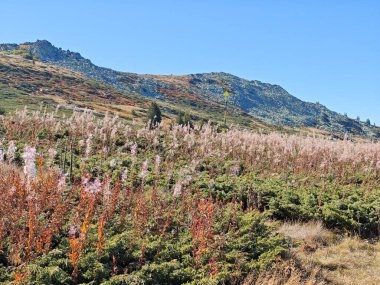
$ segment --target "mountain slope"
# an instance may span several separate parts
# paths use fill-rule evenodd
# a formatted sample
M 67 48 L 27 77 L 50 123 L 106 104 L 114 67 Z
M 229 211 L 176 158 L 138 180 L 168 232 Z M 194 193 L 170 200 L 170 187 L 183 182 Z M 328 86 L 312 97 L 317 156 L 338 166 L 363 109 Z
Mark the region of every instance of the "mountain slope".
M 101 113 L 108 111 L 117 114 L 126 119 L 145 120 L 147 108 L 152 99 L 140 96 L 140 95 L 123 91 L 107 83 L 90 79 L 82 74 L 65 68 L 26 58 L 22 55 L 18 55 L 0 52 L 0 91 L 1 107 L 7 111 L 13 111 L 27 106 L 31 109 L 38 109 L 42 105 L 53 111 L 58 104 L 66 111 L 77 108 L 89 108 Z M 216 103 L 211 103 L 204 99 L 199 98 L 190 102 L 194 105 L 194 109 L 183 100 L 179 102 L 158 100 L 157 102 L 163 110 L 164 120 L 173 121 L 180 111 L 189 111 L 194 119 L 221 123 L 223 119 L 223 105 Z M 228 123 L 243 125 L 251 129 L 262 130 L 268 132 L 282 129 L 262 122 L 237 109 L 228 116 Z
M 22 50 L 38 57 L 41 61 L 78 72 L 91 79 L 109 84 L 120 90 L 129 94 L 138 94 L 146 97 L 159 99 L 165 103 L 177 105 L 194 109 L 208 109 L 213 107 L 216 111 L 222 107 L 224 102 L 223 94 L 225 90 L 229 90 L 231 95 L 229 100 L 230 108 L 229 113 L 241 114 L 246 113 L 269 124 L 273 124 L 278 126 L 307 127 L 320 128 L 331 132 L 348 133 L 356 135 L 372 137 L 380 137 L 379 128 L 352 119 L 332 111 L 320 104 L 305 102 L 289 94 L 286 90 L 279 86 L 261 82 L 256 80 L 246 80 L 227 73 L 207 73 L 178 76 L 168 75 L 143 75 L 116 71 L 94 65 L 90 60 L 84 58 L 78 53 L 64 50 L 54 47 L 49 41 L 43 40 L 30 43 L 18 44 L 0 44 L 0 51 L 16 52 Z

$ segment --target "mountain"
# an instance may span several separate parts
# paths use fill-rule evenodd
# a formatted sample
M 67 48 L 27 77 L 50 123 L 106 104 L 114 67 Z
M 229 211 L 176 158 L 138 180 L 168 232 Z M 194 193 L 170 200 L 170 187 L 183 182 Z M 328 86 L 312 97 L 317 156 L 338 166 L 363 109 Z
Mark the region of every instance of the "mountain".
M 216 112 L 223 109 L 224 101 L 223 93 L 226 89 L 230 92 L 229 103 L 229 113 L 237 115 L 247 114 L 252 117 L 269 124 L 279 126 L 319 128 L 334 133 L 349 133 L 355 135 L 374 137 L 380 137 L 380 132 L 378 128 L 337 113 L 318 103 L 305 102 L 293 96 L 280 86 L 261 82 L 256 80 L 247 80 L 227 73 L 219 72 L 184 75 L 146 75 L 117 71 L 95 65 L 90 60 L 83 57 L 78 53 L 57 48 L 44 39 L 21 44 L 0 44 L 0 50 L 15 54 L 28 53 L 45 63 L 78 72 L 87 78 L 107 84 L 127 94 L 139 95 L 150 98 L 157 99 L 165 104 L 175 105 L 192 109 L 212 109 Z
M 0 115 L 4 112 L 10 112 L 27 106 L 31 110 L 39 109 L 43 105 L 51 111 L 55 110 L 58 105 L 62 106 L 59 111 L 69 115 L 72 109 L 84 108 L 93 110 L 97 113 L 111 112 L 127 120 L 145 121 L 146 115 L 150 102 L 154 100 L 137 94 L 123 91 L 110 84 L 92 79 L 78 72 L 38 60 L 27 51 L 16 49 L 11 52 L 9 50 L 0 52 Z M 156 100 L 162 109 L 164 121 L 170 122 L 176 119 L 178 112 L 189 112 L 194 120 L 202 121 L 223 122 L 224 105 L 211 102 L 201 98 L 189 101 L 193 105 L 187 105 L 186 101 Z M 294 132 L 295 130 L 288 130 L 268 124 L 252 117 L 236 107 L 228 116 L 227 123 L 237 124 L 249 128 L 269 132 L 278 130 Z

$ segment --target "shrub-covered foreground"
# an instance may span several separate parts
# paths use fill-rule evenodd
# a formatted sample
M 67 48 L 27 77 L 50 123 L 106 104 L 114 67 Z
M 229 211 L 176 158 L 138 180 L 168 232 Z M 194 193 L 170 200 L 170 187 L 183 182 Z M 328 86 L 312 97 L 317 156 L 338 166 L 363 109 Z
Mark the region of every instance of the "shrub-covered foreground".
M 136 124 L 126 125 L 116 117 L 98 118 L 89 113 L 74 113 L 71 118 L 63 119 L 55 118 L 55 114 L 37 112 L 30 114 L 24 111 L 3 118 L 0 127 L 1 140 L 0 153 L 0 282 L 23 284 L 241 284 L 249 274 L 250 281 L 271 266 L 289 247 L 285 238 L 275 233 L 273 219 L 286 220 L 320 220 L 327 226 L 336 230 L 368 236 L 377 236 L 380 204 L 379 194 L 380 162 L 380 145 L 376 143 L 358 143 L 274 134 L 265 135 L 234 129 L 220 133 L 210 125 L 189 127 L 161 125 L 154 129 Z

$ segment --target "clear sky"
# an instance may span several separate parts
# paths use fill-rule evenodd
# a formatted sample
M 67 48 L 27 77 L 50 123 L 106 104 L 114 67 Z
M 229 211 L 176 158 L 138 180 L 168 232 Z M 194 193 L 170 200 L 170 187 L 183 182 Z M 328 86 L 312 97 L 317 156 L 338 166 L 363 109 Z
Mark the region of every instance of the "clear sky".
M 364 120 L 369 118 L 380 126 L 380 0 L 374 0 L 210 0 L 123 0 L 60 0 L 2 0 L 0 4 L 0 42 L 18 43 L 40 39 L 46 39 L 59 47 L 79 52 L 96 64 L 122 71 L 159 74 L 183 74 L 216 71 L 228 72 L 247 79 L 254 79 L 280 85 L 300 99 L 313 102 L 319 102 L 336 111 L 354 117 L 358 115 Z

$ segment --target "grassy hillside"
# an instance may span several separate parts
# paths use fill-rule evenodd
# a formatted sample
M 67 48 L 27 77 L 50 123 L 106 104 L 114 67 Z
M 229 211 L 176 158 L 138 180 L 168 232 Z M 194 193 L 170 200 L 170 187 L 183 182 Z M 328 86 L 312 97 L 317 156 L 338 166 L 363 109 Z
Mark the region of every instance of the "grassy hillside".
M 68 105 L 87 106 L 96 109 L 111 102 L 116 105 L 126 105 L 140 107 L 147 103 L 136 96 L 126 94 L 105 84 L 90 80 L 77 73 L 67 70 L 44 64 L 38 61 L 29 60 L 21 56 L 6 54 L 0 54 L 0 71 L 1 75 L 0 84 L 0 90 L 2 98 L 6 102 L 4 106 L 5 110 L 12 110 L 21 106 L 26 105 L 35 108 L 41 103 L 53 108 L 56 104 Z
M 87 108 L 103 113 L 108 111 L 127 119 L 145 120 L 147 107 L 153 99 L 146 98 L 134 93 L 127 93 L 107 84 L 89 79 L 80 74 L 67 69 L 46 64 L 36 60 L 31 60 L 21 55 L 15 55 L 8 52 L 0 52 L 0 94 L 5 111 L 10 112 L 27 106 L 31 109 L 39 109 L 41 104 L 52 110 L 59 104 L 63 109 L 67 109 L 69 113 L 75 108 Z M 195 120 L 219 122 L 224 122 L 224 107 L 219 104 L 208 104 L 205 100 L 192 101 L 181 95 L 177 100 L 167 101 L 157 101 L 164 111 L 164 118 L 169 122 L 175 120 L 179 112 L 188 112 Z M 241 111 L 230 109 L 227 115 L 227 124 L 238 124 L 249 128 L 267 131 L 281 129 L 254 119 Z
M 115 89 L 128 94 L 138 94 L 146 98 L 155 99 L 168 105 L 175 111 L 178 106 L 189 108 L 193 111 L 201 112 L 203 117 L 211 118 L 217 121 L 223 120 L 224 93 L 227 89 L 230 93 L 229 99 L 230 123 L 238 123 L 248 127 L 252 122 L 256 122 L 253 127 L 264 127 L 263 121 L 267 126 L 271 125 L 293 127 L 310 127 L 341 135 L 347 134 L 371 138 L 380 138 L 380 128 L 359 120 L 355 120 L 346 116 L 335 112 L 318 103 L 305 102 L 293 96 L 280 86 L 253 80 L 248 80 L 223 72 L 218 72 L 184 75 L 160 75 L 138 74 L 126 72 L 121 72 L 95 65 L 90 60 L 83 57 L 78 53 L 60 49 L 45 40 L 21 44 L 0 44 L 0 51 L 30 59 L 37 58 L 46 63 L 77 72 L 97 82 L 102 82 Z

